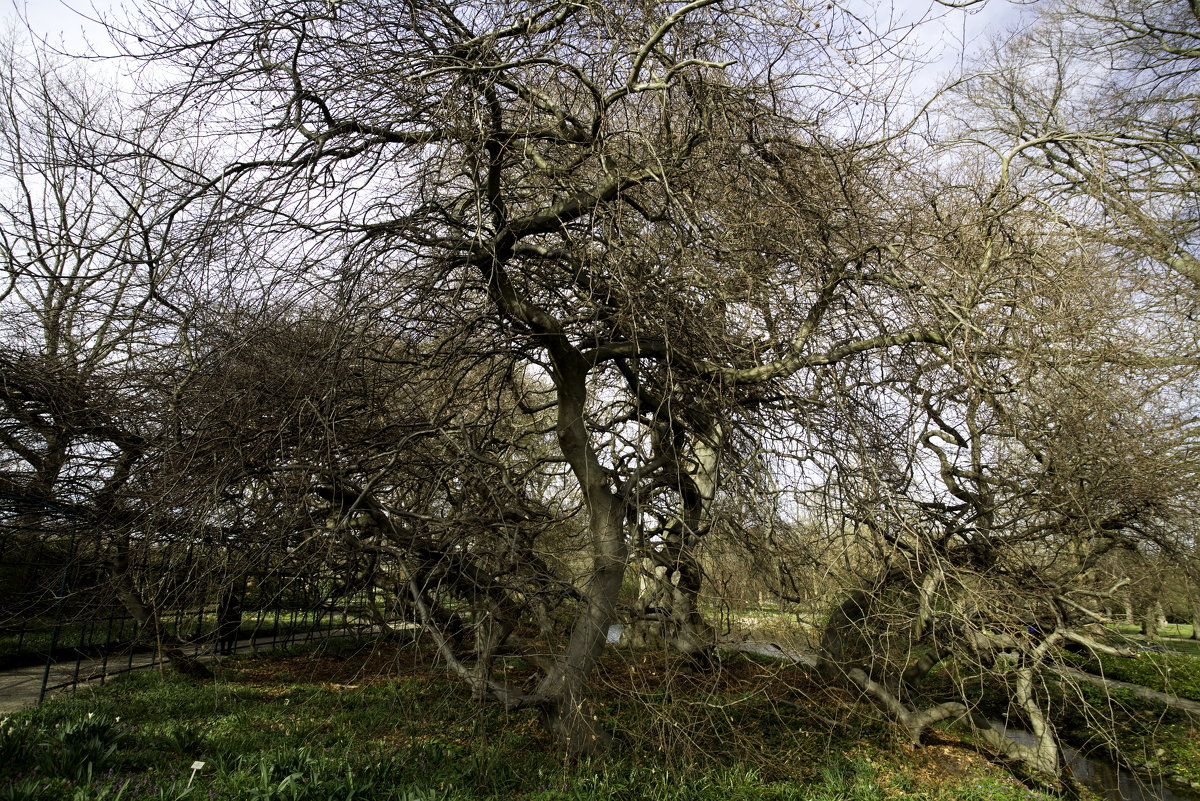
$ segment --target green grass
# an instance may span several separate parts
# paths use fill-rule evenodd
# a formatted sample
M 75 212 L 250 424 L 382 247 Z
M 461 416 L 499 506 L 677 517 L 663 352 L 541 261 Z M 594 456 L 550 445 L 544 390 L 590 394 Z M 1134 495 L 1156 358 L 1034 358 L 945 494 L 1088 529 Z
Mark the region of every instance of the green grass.
M 714 674 L 692 673 L 665 658 L 606 658 L 597 675 L 598 713 L 615 728 L 614 745 L 606 759 L 567 761 L 545 736 L 535 711 L 507 712 L 495 705 L 474 703 L 459 684 L 427 666 L 431 654 L 414 646 L 329 644 L 227 661 L 215 682 L 195 683 L 166 674 L 142 674 L 53 700 L 0 725 L 0 801 L 15 799 L 318 799 L 568 801 L 587 799 L 690 801 L 770 799 L 804 801 L 869 801 L 964 798 L 1027 801 L 1031 793 L 986 761 L 952 744 L 911 753 L 887 725 L 811 681 L 800 671 L 731 658 Z M 520 684 L 527 675 L 514 659 L 507 678 Z M 831 732 L 828 715 L 841 708 L 842 723 Z M 204 761 L 188 789 L 192 763 Z M 947 773 L 942 762 L 952 759 L 957 769 Z
M 1109 751 L 1114 747 L 1121 752 L 1123 761 L 1136 766 L 1150 765 L 1152 772 L 1170 774 L 1187 783 L 1200 782 L 1200 722 L 1185 714 L 1142 699 L 1125 690 L 1106 691 L 1093 685 L 1082 684 L 1065 695 L 1070 702 L 1062 717 L 1063 728 L 1069 739 L 1085 748 L 1097 744 Z M 1136 658 L 1077 655 L 1072 661 L 1076 667 L 1091 673 L 1200 701 L 1200 659 L 1181 653 L 1144 652 Z M 1101 726 L 1099 720 L 1109 721 Z
M 1130 683 L 1200 702 L 1200 659 L 1184 654 L 1165 652 L 1143 652 L 1137 658 L 1115 657 L 1099 654 L 1092 656 L 1078 655 L 1073 661 L 1075 666 L 1087 672 Z
M 1200 640 L 1192 640 L 1193 627 L 1188 624 L 1176 623 L 1160 629 L 1156 643 L 1164 648 L 1186 654 L 1200 655 Z M 1137 624 L 1116 623 L 1109 627 L 1127 640 L 1134 643 L 1143 644 L 1147 643 L 1147 638 L 1141 635 L 1141 627 Z

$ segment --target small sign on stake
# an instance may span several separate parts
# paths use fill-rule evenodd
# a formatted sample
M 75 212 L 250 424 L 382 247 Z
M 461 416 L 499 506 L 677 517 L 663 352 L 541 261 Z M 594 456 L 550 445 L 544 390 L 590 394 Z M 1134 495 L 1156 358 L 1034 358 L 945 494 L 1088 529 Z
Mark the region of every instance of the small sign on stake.
M 206 763 L 202 761 L 194 761 L 191 766 L 191 774 L 187 786 L 190 788 L 197 773 L 199 771 L 204 767 Z

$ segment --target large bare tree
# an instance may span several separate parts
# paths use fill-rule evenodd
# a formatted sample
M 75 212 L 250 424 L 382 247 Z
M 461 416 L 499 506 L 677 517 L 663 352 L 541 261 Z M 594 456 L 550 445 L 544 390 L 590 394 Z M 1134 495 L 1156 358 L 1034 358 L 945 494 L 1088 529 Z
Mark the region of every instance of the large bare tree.
M 769 399 L 781 381 L 837 363 L 940 336 L 919 326 L 888 280 L 888 235 L 873 224 L 881 151 L 854 112 L 866 77 L 851 64 L 875 54 L 840 10 L 815 4 L 799 26 L 790 11 L 767 4 L 673 3 L 603 7 L 568 4 L 301 3 L 280 9 L 214 0 L 200 6 L 160 7 L 137 23 L 139 58 L 166 61 L 188 77 L 172 89 L 184 103 L 206 105 L 208 130 L 228 132 L 233 157 L 209 182 L 225 213 L 220 223 L 310 254 L 291 281 L 370 287 L 365 303 L 400 323 L 419 351 L 444 359 L 433 341 L 514 360 L 554 413 L 557 456 L 568 468 L 587 524 L 589 570 L 576 581 L 578 611 L 563 648 L 544 659 L 537 688 L 520 691 L 489 678 L 479 686 L 510 706 L 538 706 L 563 742 L 590 751 L 603 740 L 584 689 L 611 625 L 632 542 L 643 550 L 650 587 L 671 588 L 665 638 L 696 654 L 710 647 L 697 607 L 696 547 L 707 526 L 737 416 Z M 333 493 L 361 505 L 371 493 L 343 488 Z

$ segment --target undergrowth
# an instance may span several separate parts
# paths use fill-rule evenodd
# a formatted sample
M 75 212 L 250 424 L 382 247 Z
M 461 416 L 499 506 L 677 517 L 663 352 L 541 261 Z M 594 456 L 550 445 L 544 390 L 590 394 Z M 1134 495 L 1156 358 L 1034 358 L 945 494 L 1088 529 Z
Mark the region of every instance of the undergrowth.
M 603 759 L 568 761 L 545 736 L 535 711 L 508 713 L 496 705 L 475 702 L 440 670 L 428 668 L 431 654 L 415 646 L 327 644 L 321 647 L 225 661 L 215 682 L 196 683 L 167 674 L 143 674 L 53 700 L 0 724 L 0 801 L 179 799 L 450 801 L 462 799 L 718 801 L 760 799 L 819 801 L 902 801 L 906 799 L 993 799 L 1023 801 L 1038 796 L 949 738 L 913 753 L 876 714 L 796 669 L 733 656 L 711 671 L 695 672 L 664 656 L 613 654 L 601 665 L 596 682 L 599 712 L 614 726 L 613 746 Z M 529 670 L 518 659 L 509 661 L 508 681 L 521 683 Z

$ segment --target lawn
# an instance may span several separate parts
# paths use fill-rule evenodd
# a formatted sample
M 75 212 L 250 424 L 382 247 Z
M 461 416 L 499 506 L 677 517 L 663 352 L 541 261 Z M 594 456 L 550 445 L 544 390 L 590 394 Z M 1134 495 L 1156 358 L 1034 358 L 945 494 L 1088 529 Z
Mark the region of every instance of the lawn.
M 1119 749 L 1126 762 L 1138 766 L 1149 764 L 1151 772 L 1169 774 L 1189 783 L 1200 782 L 1200 721 L 1182 712 L 1142 699 L 1121 688 L 1108 692 L 1095 686 L 1064 681 L 1061 688 L 1067 705 L 1060 719 L 1067 738 L 1084 748 Z M 1074 666 L 1087 672 L 1200 702 L 1200 659 L 1183 653 L 1147 651 L 1135 658 L 1115 657 L 1101 654 L 1076 656 L 1071 660 Z
M 1157 644 L 1166 649 L 1194 655 L 1200 655 L 1200 640 L 1191 639 L 1193 628 L 1190 624 L 1174 623 L 1160 629 Z M 1111 629 L 1130 641 L 1139 644 L 1146 644 L 1148 639 L 1141 635 L 1141 627 L 1136 624 L 1117 623 L 1111 625 Z
M 0 801 L 19 799 L 240 799 L 396 799 L 564 801 L 570 799 L 738 800 L 883 801 L 913 799 L 994 799 L 1012 801 L 1040 798 L 953 737 L 938 733 L 928 747 L 913 753 L 874 712 L 796 669 L 741 657 L 729 658 L 713 674 L 692 672 L 663 656 L 608 655 L 597 675 L 600 712 L 617 730 L 609 757 L 597 760 L 567 761 L 544 736 L 535 711 L 508 713 L 494 705 L 474 702 L 440 670 L 428 668 L 430 653 L 418 645 L 342 642 L 224 661 L 214 682 L 195 683 L 167 674 L 142 674 L 51 700 L 0 725 Z M 519 682 L 529 674 L 521 659 L 509 661 L 509 680 Z

